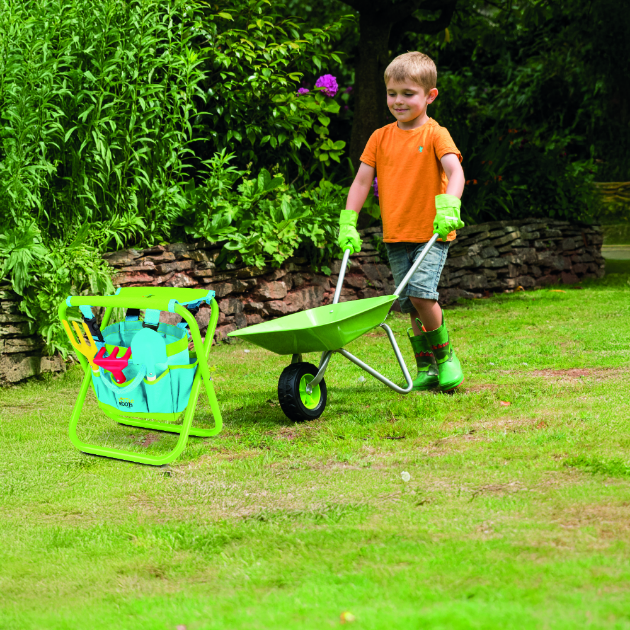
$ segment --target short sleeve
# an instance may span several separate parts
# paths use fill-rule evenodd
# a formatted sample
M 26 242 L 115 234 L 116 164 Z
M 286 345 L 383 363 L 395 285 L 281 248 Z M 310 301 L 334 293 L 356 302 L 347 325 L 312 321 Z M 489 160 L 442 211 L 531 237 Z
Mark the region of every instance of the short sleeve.
M 360 157 L 360 161 L 374 168 L 376 167 L 376 159 L 378 143 L 380 134 L 378 129 L 377 131 L 373 132 L 368 141 L 363 152 Z
M 460 152 L 447 129 L 443 127 L 439 127 L 435 133 L 434 148 L 437 159 L 440 161 L 445 154 L 453 153 L 457 155 L 461 164 L 463 158 Z

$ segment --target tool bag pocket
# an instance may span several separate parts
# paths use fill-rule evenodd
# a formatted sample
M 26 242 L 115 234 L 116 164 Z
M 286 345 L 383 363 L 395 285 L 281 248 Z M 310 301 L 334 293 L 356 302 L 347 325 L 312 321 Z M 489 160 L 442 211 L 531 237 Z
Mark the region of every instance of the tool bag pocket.
M 185 410 L 189 401 L 192 386 L 198 365 L 197 360 L 192 360 L 186 365 L 180 365 L 169 367 L 154 381 L 149 381 L 144 378 L 147 371 L 140 366 L 130 365 L 124 371 L 128 381 L 121 385 L 115 382 L 110 373 L 101 369 L 99 373 L 93 373 L 93 384 L 96 395 L 99 401 L 127 414 L 140 413 L 179 413 Z

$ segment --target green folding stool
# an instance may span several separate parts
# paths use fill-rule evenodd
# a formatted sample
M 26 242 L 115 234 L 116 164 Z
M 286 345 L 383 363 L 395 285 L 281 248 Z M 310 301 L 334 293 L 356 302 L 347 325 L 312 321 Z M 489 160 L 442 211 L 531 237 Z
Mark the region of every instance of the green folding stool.
M 150 465 L 163 465 L 173 461 L 183 452 L 189 436 L 206 437 L 217 435 L 222 430 L 222 419 L 208 366 L 208 359 L 219 313 L 213 290 L 161 287 L 120 288 L 114 296 L 69 296 L 59 307 L 59 317 L 74 347 L 85 374 L 70 420 L 69 433 L 72 443 L 82 452 Z M 77 425 L 90 384 L 101 409 L 107 416 L 124 425 L 180 434 L 174 449 L 165 455 L 155 456 L 82 442 L 77 435 Z M 193 428 L 192 423 L 203 380 L 214 421 L 214 427 L 210 429 Z M 204 343 L 194 316 L 204 302 L 211 306 L 211 314 Z M 82 329 L 73 321 L 78 340 L 73 335 L 66 316 L 67 307 L 79 307 L 83 316 Z M 158 322 L 161 310 L 179 314 L 184 320 L 176 326 Z M 114 308 L 126 309 L 126 320 L 109 325 Z M 106 308 L 100 329 L 90 307 Z M 194 344 L 194 351 L 188 352 L 189 334 Z M 144 320 L 139 319 L 140 310 L 145 310 Z M 182 424 L 174 424 L 183 412 Z

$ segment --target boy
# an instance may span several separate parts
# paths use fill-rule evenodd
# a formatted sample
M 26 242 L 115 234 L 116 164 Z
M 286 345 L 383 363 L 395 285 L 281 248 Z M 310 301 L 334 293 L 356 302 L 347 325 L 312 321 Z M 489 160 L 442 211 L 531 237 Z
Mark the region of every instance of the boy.
M 434 233 L 439 233 L 440 237 L 408 284 L 405 296 L 400 298 L 401 311 L 411 315 L 411 328 L 407 331 L 416 357 L 418 374 L 414 381 L 414 390 L 421 391 L 439 387 L 443 391 L 449 391 L 460 385 L 464 378 L 460 364 L 451 346 L 438 299 L 437 287 L 447 254 L 450 241 L 456 238 L 455 230 L 464 226 L 460 218 L 461 197 L 465 182 L 460 153 L 447 130 L 427 116 L 427 107 L 438 95 L 436 66 L 429 57 L 419 52 L 409 52 L 395 58 L 385 70 L 388 108 L 397 121 L 375 131 L 370 138 L 360 159 L 361 163 L 348 195 L 346 210 L 341 211 L 338 243 L 343 250 L 351 248 L 355 254 L 361 250 L 361 240 L 356 229 L 358 217 L 377 172 L 384 238 L 395 283 L 399 284 Z

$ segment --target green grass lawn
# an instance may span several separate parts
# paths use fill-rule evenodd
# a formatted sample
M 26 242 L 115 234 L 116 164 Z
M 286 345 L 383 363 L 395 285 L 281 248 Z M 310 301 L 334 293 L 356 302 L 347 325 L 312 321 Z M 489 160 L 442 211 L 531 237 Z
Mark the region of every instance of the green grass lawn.
M 630 261 L 618 261 L 602 281 L 465 302 L 447 311 L 447 321 L 467 378 L 457 394 L 395 394 L 341 357 L 334 356 L 326 378 L 330 397 L 323 417 L 311 423 L 291 424 L 277 405 L 276 381 L 287 360 L 242 342 L 212 349 L 211 364 L 226 428 L 217 438 L 190 440 L 182 458 L 167 468 L 154 468 L 84 455 L 71 447 L 66 428 L 82 375 L 78 369 L 1 391 L 0 502 L 0 628 L 5 629 L 261 629 L 319 629 L 340 626 L 340 613 L 352 612 L 356 629 L 630 628 L 630 396 Z M 79 434 L 85 439 L 157 454 L 173 447 L 173 436 L 120 426 L 101 415 L 89 393 Z M 402 381 L 384 333 L 375 331 L 354 342 L 349 350 L 392 377 Z M 408 362 L 412 362 L 403 316 L 389 318 Z M 207 406 L 201 404 L 201 424 L 209 419 Z

